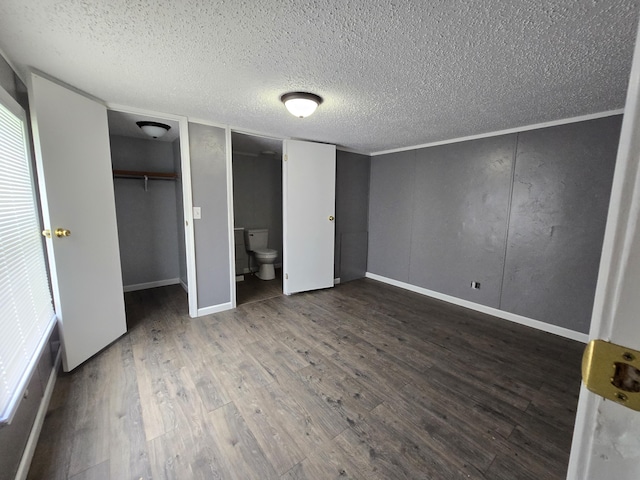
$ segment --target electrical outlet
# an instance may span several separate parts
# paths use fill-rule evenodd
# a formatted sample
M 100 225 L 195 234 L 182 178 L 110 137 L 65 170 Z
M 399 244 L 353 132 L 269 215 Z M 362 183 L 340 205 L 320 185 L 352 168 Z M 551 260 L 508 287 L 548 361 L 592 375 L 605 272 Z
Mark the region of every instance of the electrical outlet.
M 480 289 L 481 287 L 481 286 L 480 282 L 471 281 L 471 288 L 474 289 Z
M 201 207 L 193 207 L 193 218 L 196 219 L 201 219 Z

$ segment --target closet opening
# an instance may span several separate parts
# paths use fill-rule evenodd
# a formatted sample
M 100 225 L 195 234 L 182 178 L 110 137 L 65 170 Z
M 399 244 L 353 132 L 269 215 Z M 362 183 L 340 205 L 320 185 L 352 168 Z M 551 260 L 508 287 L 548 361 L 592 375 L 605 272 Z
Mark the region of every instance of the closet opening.
M 283 294 L 282 283 L 283 227 L 282 218 L 282 140 L 236 132 L 231 132 L 232 152 L 233 200 L 236 286 L 236 305 L 240 305 L 275 297 Z
M 163 295 L 162 289 L 183 289 L 188 295 L 187 258 L 186 254 L 181 163 L 180 121 L 112 110 L 108 110 L 108 119 L 119 244 L 124 292 L 141 292 L 136 295 Z M 165 125 L 170 128 L 146 133 L 140 127 L 137 122 L 148 122 Z M 125 305 L 128 299 L 125 295 Z

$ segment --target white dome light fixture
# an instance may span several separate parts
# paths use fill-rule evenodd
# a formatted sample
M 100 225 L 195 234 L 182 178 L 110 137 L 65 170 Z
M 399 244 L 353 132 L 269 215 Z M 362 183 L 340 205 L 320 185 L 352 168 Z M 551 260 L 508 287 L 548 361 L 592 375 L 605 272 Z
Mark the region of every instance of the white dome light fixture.
M 171 127 L 168 125 L 156 122 L 148 121 L 140 121 L 136 123 L 143 132 L 149 136 L 155 139 L 160 137 L 167 133 L 167 132 Z
M 281 96 L 281 100 L 285 105 L 288 111 L 296 117 L 303 118 L 311 115 L 324 100 L 319 96 L 311 93 L 301 92 L 290 92 Z

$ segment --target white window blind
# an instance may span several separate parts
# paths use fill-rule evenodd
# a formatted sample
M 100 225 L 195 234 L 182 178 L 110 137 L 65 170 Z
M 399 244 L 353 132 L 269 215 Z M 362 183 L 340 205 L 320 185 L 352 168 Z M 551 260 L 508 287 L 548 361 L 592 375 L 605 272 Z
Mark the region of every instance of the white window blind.
M 25 115 L 23 109 L 4 91 L 0 89 L 0 423 L 9 422 L 15 412 L 36 362 L 55 320 L 45 264 L 30 158 L 28 154 Z

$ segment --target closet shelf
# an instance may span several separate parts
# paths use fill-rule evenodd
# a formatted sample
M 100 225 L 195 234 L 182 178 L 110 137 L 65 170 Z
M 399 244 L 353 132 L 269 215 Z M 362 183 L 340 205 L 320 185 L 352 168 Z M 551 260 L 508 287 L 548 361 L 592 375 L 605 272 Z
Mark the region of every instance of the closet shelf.
M 179 178 L 178 174 L 173 172 L 162 172 L 140 171 L 118 170 L 113 170 L 114 178 L 120 178 L 147 179 L 170 180 L 175 180 Z

